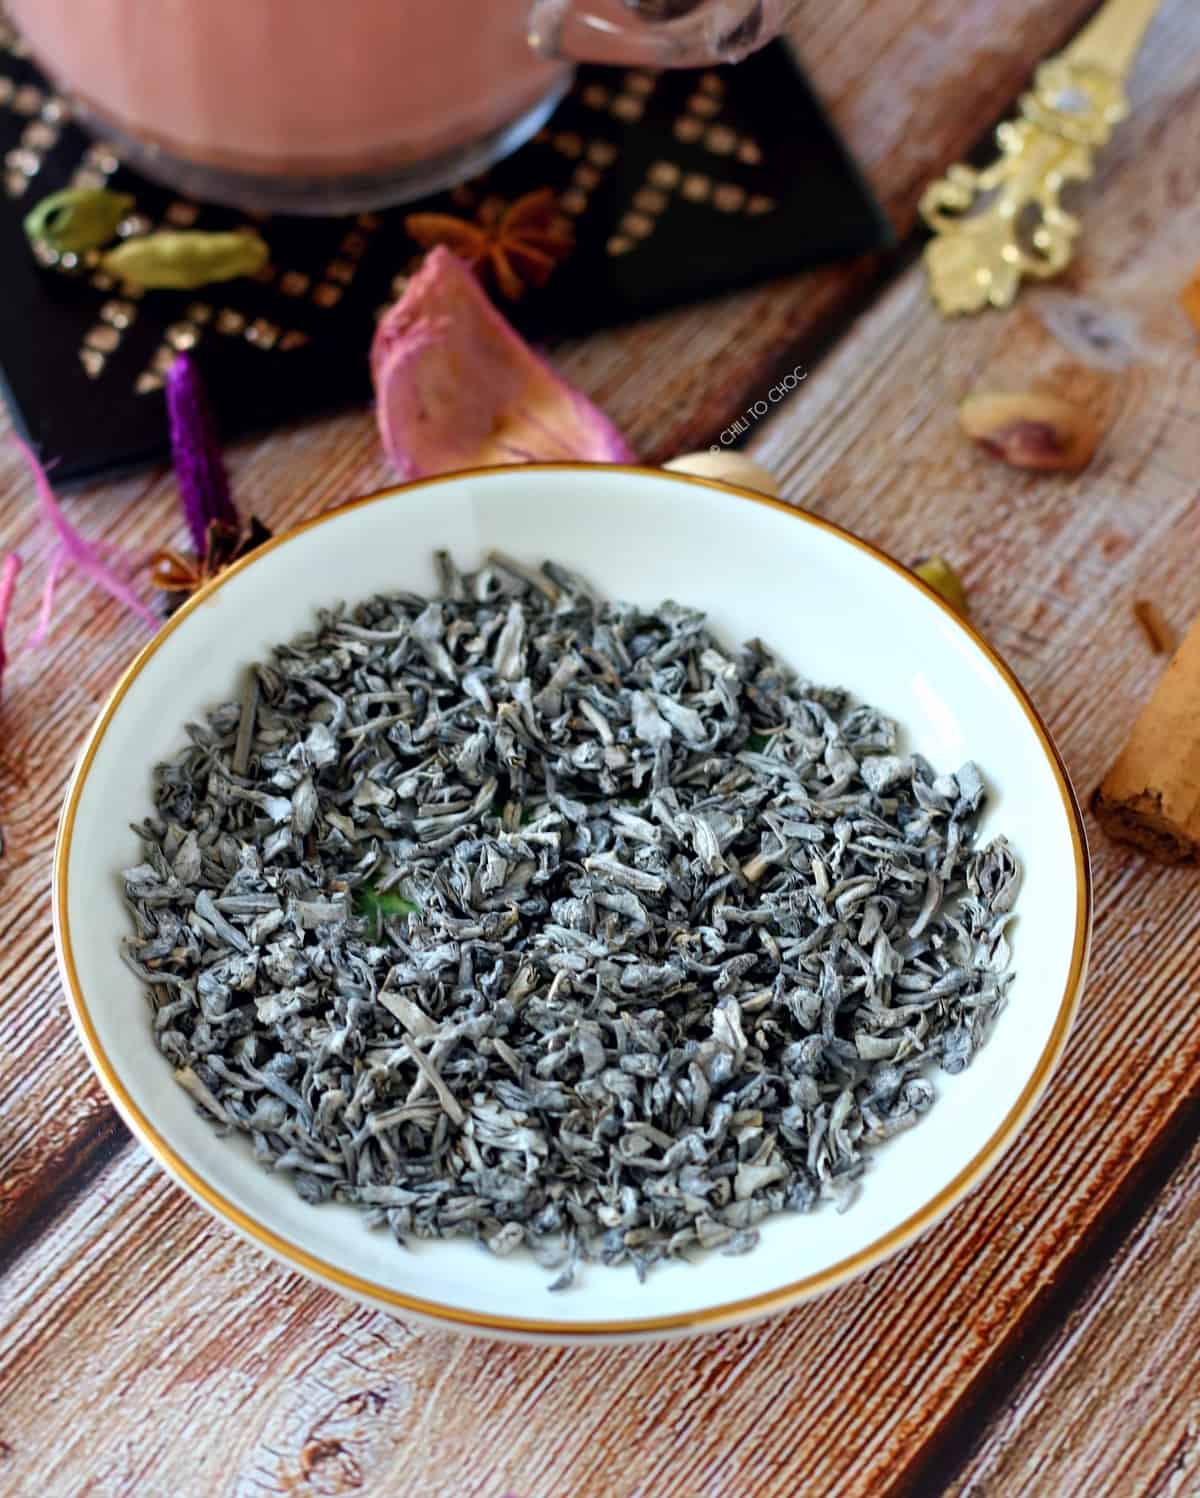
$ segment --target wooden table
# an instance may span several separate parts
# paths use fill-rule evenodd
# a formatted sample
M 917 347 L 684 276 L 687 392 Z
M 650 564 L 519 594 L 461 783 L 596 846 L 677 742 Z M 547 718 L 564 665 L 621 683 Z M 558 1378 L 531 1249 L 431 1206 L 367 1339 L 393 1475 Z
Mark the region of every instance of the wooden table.
M 681 1344 L 576 1351 L 496 1346 L 413 1329 L 345 1302 L 271 1263 L 206 1216 L 132 1143 L 87 1067 L 69 1024 L 51 949 L 48 879 L 56 812 L 84 729 L 142 637 L 139 623 L 69 579 L 49 645 L 14 657 L 0 719 L 0 1089 L 0 1491 L 22 1495 L 404 1494 L 534 1498 L 808 1498 L 812 1495 L 1182 1495 L 1200 1492 L 1200 1147 L 1200 1026 L 1196 1022 L 1200 895 L 1196 871 L 1163 871 L 1093 832 L 1098 921 L 1092 974 L 1064 1064 L 1033 1120 L 995 1174 L 927 1237 L 859 1281 L 770 1322 Z M 858 530 L 903 560 L 942 551 L 962 568 L 979 625 L 1027 683 L 1085 796 L 1114 756 L 1162 667 L 1131 617 L 1131 600 L 1149 596 L 1179 628 L 1200 608 L 1200 350 L 1176 298 L 1200 254 L 1200 14 L 1191 0 L 1167 0 L 1133 80 L 1134 109 L 1085 193 L 1086 246 L 1062 282 L 1026 293 L 1012 312 L 947 326 L 934 317 L 911 255 L 795 277 L 559 350 L 560 365 L 609 410 L 650 460 L 707 442 L 797 361 L 811 376 L 748 445 L 783 476 L 787 498 Z M 1065 42 L 1090 8 L 1083 0 L 810 0 L 799 29 L 813 75 L 905 235 L 920 187 L 1007 110 L 1039 57 Z M 286 432 L 231 454 L 237 494 L 276 527 L 388 478 L 365 411 Z M 1109 428 L 1100 456 L 1080 479 L 1023 476 L 983 457 L 957 434 L 954 403 L 974 387 L 1043 384 L 1093 406 Z M 158 472 L 67 503 L 81 526 L 131 548 L 176 534 L 172 480 Z M 27 564 L 11 641 L 30 628 L 45 554 L 19 458 L 0 445 L 0 548 L 20 546 Z

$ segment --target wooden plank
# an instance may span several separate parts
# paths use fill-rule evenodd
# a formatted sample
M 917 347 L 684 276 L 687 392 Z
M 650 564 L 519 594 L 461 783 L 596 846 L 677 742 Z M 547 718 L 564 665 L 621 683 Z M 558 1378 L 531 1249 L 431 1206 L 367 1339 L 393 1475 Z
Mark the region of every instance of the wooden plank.
M 1200 1229 L 1200 1148 L 1194 1148 L 1118 1259 L 1105 1267 L 1087 1297 L 1027 1373 L 1019 1393 L 987 1432 L 979 1450 L 947 1492 L 947 1498 L 978 1498 L 1017 1493 L 1112 1493 L 1127 1498 L 1180 1496 L 1200 1491 L 1200 1283 L 1195 1272 L 1195 1245 Z
M 1159 870 L 1101 840 L 1096 842 L 1098 944 L 1084 1010 L 1061 1071 L 1034 1121 L 992 1179 L 919 1244 L 858 1282 L 780 1320 L 688 1344 L 609 1350 L 503 1349 L 414 1332 L 309 1287 L 213 1225 L 136 1152 L 122 1153 L 21 1258 L 4 1281 L 12 1319 L 0 1342 L 0 1426 L 17 1492 L 259 1493 L 319 1490 L 589 1498 L 886 1494 L 902 1485 L 910 1462 L 978 1391 L 997 1355 L 1022 1337 L 1051 1288 L 1081 1273 L 1076 1249 L 1136 1176 L 1146 1149 L 1172 1127 L 1200 1061 L 1189 1001 L 1200 925 L 1193 874 Z M 1194 337 L 1174 301 L 1200 243 L 1200 164 L 1191 148 L 1200 119 L 1200 24 L 1185 0 L 1170 0 L 1136 87 L 1137 112 L 1116 143 L 1088 205 L 1088 256 L 1063 286 L 1032 292 L 1012 315 L 945 327 L 930 313 L 916 272 L 894 288 L 827 360 L 753 448 L 786 477 L 788 495 L 860 530 L 903 558 L 938 549 L 964 568 L 979 623 L 1021 669 L 1084 791 L 1097 780 L 1161 667 L 1130 615 L 1134 595 L 1152 596 L 1177 624 L 1200 608 L 1195 471 L 1200 377 Z M 969 448 L 954 427 L 953 402 L 972 387 L 1040 378 L 1106 410 L 1110 432 L 1095 465 L 1079 480 L 1018 475 Z M 1022 1446 L 988 1492 L 1020 1492 L 1006 1481 L 1042 1459 Z M 1131 1326 L 1124 1367 L 1146 1367 L 1150 1347 Z M 1111 1470 L 1149 1473 L 1153 1434 L 1145 1435 L 1136 1464 Z M 1121 1405 L 1110 1401 L 1104 1429 L 1123 1436 Z M 1168 1426 L 1183 1441 L 1187 1411 L 1176 1401 Z M 248 457 L 244 482 L 278 482 Z M 1048 1450 L 1057 1427 L 1050 1410 L 1037 1436 Z M 1194 1336 L 1178 1366 L 1185 1377 L 1195 1358 Z M 1186 1337 L 1186 1304 L 1170 1336 Z M 987 1461 L 1007 1462 L 1000 1436 Z
M 65 1166 L 91 1158 L 80 1142 L 107 1112 L 99 1087 L 83 1069 L 54 982 L 45 920 L 32 919 L 44 900 L 56 813 L 75 752 L 99 704 L 144 636 L 115 604 L 66 581 L 53 637 L 44 651 L 12 660 L 0 733 L 0 823 L 10 844 L 0 870 L 0 1044 L 23 1057 L 25 1073 L 10 1129 L 0 1139 L 0 1237 L 41 1210 L 39 1192 L 58 1190 Z M 1057 46 L 1088 7 L 1087 0 L 902 0 L 811 2 L 795 28 L 806 62 L 852 146 L 872 175 L 898 225 L 907 226 L 923 179 L 968 146 L 986 119 L 1001 112 L 1040 54 Z M 801 276 L 564 347 L 558 360 L 569 376 L 611 409 L 643 452 L 662 457 L 710 438 L 744 406 L 747 392 L 796 339 L 814 335 L 863 294 L 871 270 L 862 265 Z M 237 448 L 232 465 L 239 501 L 278 529 L 341 499 L 382 486 L 390 478 L 368 414 L 351 413 Z M 179 537 L 172 483 L 158 474 L 106 486 L 87 501 L 66 501 L 82 527 L 135 553 Z M 19 547 L 27 562 L 9 640 L 19 643 L 31 626 L 48 543 L 33 521 L 28 475 L 0 429 L 0 551 Z M 969 79 L 973 107 L 962 109 L 963 79 Z

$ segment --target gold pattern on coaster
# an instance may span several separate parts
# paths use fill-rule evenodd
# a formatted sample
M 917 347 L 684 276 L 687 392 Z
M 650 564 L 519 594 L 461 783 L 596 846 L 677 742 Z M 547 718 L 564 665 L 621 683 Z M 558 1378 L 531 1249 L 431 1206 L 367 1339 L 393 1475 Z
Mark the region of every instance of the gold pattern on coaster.
M 665 193 L 656 187 L 643 187 L 636 192 L 632 200 L 634 207 L 643 213 L 660 214 L 667 208 L 669 199 Z
M 165 331 L 165 340 L 175 350 L 181 352 L 194 348 L 201 334 L 200 328 L 189 319 L 169 325 Z
M 126 330 L 135 321 L 138 309 L 133 302 L 119 299 L 114 299 L 103 303 L 99 315 L 101 320 L 120 332 Z
M 336 305 L 341 299 L 343 292 L 341 287 L 323 281 L 312 290 L 311 299 L 316 306 L 327 309 Z
M 239 336 L 245 328 L 246 319 L 242 313 L 233 308 L 225 307 L 219 310 L 216 317 L 215 327 L 218 333 L 228 336 Z
M 103 323 L 91 327 L 84 336 L 84 343 L 86 347 L 108 354 L 114 352 L 121 342 L 121 333 L 116 327 Z
M 729 213 L 738 211 L 745 205 L 747 195 L 745 191 L 740 185 L 729 183 L 721 183 L 716 186 L 712 195 L 713 204 L 720 211 Z
M 103 353 L 88 347 L 80 348 L 79 355 L 80 362 L 87 376 L 93 379 L 97 378 L 102 374 L 106 364 L 106 358 Z
M 1020 119 L 1003 122 L 995 132 L 1001 155 L 982 171 L 959 163 L 925 190 L 919 210 L 935 236 L 924 251 L 931 292 L 938 308 L 945 316 L 1012 304 L 1023 278 L 1045 279 L 1060 273 L 1070 261 L 1082 223 L 1060 205 L 1062 188 L 1092 176 L 1094 152 L 1108 142 L 1115 125 L 1129 113 L 1124 84 L 1160 0 L 1109 0 L 1063 53 L 1040 64 L 1032 88 L 1019 99 Z
M 59 134 L 58 129 L 39 118 L 33 121 L 22 130 L 21 141 L 22 146 L 28 149 L 43 152 L 54 146 L 58 142 Z
M 43 105 L 45 98 L 43 91 L 34 84 L 26 84 L 17 88 L 12 96 L 11 106 L 14 111 L 22 115 L 31 116 L 39 113 Z
M 112 175 L 118 168 L 120 164 L 119 156 L 113 146 L 106 142 L 95 142 L 87 148 L 84 154 L 84 162 L 107 176 Z
M 307 294 L 311 283 L 311 277 L 299 271 L 286 271 L 279 278 L 278 288 L 282 294 L 291 297 L 301 297 Z
M 624 214 L 620 221 L 620 226 L 624 233 L 639 238 L 644 238 L 654 231 L 654 221 L 652 217 L 644 213 L 632 211 Z
M 341 253 L 353 259 L 360 259 L 366 252 L 370 244 L 370 239 L 368 235 L 358 230 L 351 230 L 346 233 L 341 241 L 339 246 Z
M 265 318 L 259 317 L 254 320 L 246 331 L 245 336 L 247 341 L 263 349 L 272 349 L 278 341 L 281 331 L 277 325 Z
M 177 199 L 169 204 L 165 213 L 166 221 L 176 228 L 190 228 L 195 224 L 199 215 L 199 209 L 198 205 L 185 199 Z
M 707 149 L 715 154 L 727 155 L 733 152 L 737 145 L 738 141 L 737 133 L 728 126 L 716 125 L 709 128 L 704 134 L 704 143 Z

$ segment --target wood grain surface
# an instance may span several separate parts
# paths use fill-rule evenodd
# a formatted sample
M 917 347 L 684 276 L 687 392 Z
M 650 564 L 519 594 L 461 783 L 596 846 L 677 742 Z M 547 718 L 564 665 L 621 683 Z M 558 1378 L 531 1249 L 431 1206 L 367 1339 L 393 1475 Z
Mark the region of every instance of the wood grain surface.
M 1196 1218 L 1199 1041 L 1193 1020 L 1200 898 L 1195 872 L 1160 870 L 1094 836 L 1097 938 L 1085 1005 L 1062 1068 L 1033 1121 L 992 1178 L 917 1245 L 856 1283 L 767 1324 L 667 1346 L 576 1350 L 500 1347 L 424 1332 L 349 1304 L 279 1268 L 211 1221 L 126 1140 L 71 1036 L 53 964 L 45 899 L 54 820 L 72 757 L 98 704 L 142 637 L 137 623 L 70 580 L 49 646 L 13 659 L 0 722 L 0 1058 L 0 1301 L 0 1492 L 27 1495 L 350 1493 L 535 1498 L 790 1498 L 794 1495 L 1188 1494 L 1197 1491 L 1196 1289 L 1187 1256 Z M 1134 597 L 1152 597 L 1178 629 L 1200 608 L 1200 362 L 1176 296 L 1200 257 L 1200 16 L 1187 0 L 1167 0 L 1134 81 L 1134 107 L 1086 194 L 1085 252 L 1063 282 L 1028 292 L 1009 314 L 945 326 L 931 313 L 918 267 L 897 276 L 818 358 L 814 341 L 863 303 L 874 269 L 852 267 L 788 281 L 571 347 L 561 362 L 653 454 L 716 435 L 784 355 L 810 364 L 810 379 L 751 440 L 752 454 L 784 476 L 786 497 L 859 531 L 905 561 L 940 551 L 964 572 L 977 622 L 1033 691 L 1083 794 L 1099 779 L 1162 668 L 1131 615 Z M 905 226 L 917 189 L 1011 100 L 1039 53 L 1058 44 L 1087 6 L 879 1 L 807 7 L 804 48 L 817 80 Z M 1094 407 L 1108 429 L 1099 457 L 1080 479 L 1018 475 L 973 450 L 955 429 L 954 402 L 969 390 L 1042 384 Z M 355 414 L 281 435 L 232 454 L 237 495 L 277 527 L 386 478 L 367 417 Z M 67 502 L 81 525 L 133 550 L 166 538 L 174 528 L 172 484 L 155 474 Z M 17 458 L 0 447 L 0 550 L 19 544 L 28 561 L 12 638 L 29 628 L 43 554 Z

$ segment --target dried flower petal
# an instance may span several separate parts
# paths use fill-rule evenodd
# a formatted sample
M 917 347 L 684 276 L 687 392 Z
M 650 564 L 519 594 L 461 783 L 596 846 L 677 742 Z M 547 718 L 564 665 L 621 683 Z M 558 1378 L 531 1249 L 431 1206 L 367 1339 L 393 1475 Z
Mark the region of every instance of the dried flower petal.
M 1175 632 L 1155 601 L 1150 599 L 1138 599 L 1133 602 L 1133 613 L 1155 654 L 1173 654 L 1178 643 Z
M 1056 396 L 1037 391 L 1014 393 L 978 393 L 964 400 L 959 409 L 959 421 L 963 431 L 990 454 L 1017 468 L 1080 472 L 1092 459 L 1100 438 L 1099 426 L 1089 412 Z
M 67 566 L 74 566 L 90 580 L 143 620 L 152 629 L 157 629 L 159 621 L 104 558 L 121 554 L 114 548 L 101 543 L 90 543 L 75 530 L 58 504 L 44 469 L 28 446 L 17 437 L 17 442 L 34 476 L 41 516 L 57 538 L 57 545 L 50 559 L 39 624 L 29 644 L 40 645 L 48 632 L 57 582 Z
M 1200 332 L 1200 268 L 1199 266 L 1184 289 L 1180 298 L 1183 308 L 1197 332 Z
M 946 601 L 963 618 L 969 617 L 969 609 L 966 591 L 955 569 L 943 557 L 934 555 L 920 561 L 912 567 L 913 572 Z
M 240 520 L 231 498 L 228 479 L 218 444 L 208 402 L 196 363 L 187 353 L 180 353 L 167 373 L 165 389 L 173 462 L 179 486 L 181 504 L 197 556 L 204 556 L 210 526 L 214 521 L 237 529 Z
M 738 452 L 723 450 L 707 450 L 683 454 L 663 464 L 663 469 L 727 483 L 758 491 L 771 497 L 778 497 L 780 493 L 780 482 L 769 469 Z
M 6 557 L 0 571 L 0 697 L 2 697 L 3 680 L 7 659 L 5 648 L 5 631 L 17 580 L 22 564 L 20 556 L 14 553 Z
M 101 269 L 112 276 L 151 289 L 195 289 L 206 285 L 257 274 L 269 261 L 269 248 L 257 233 L 242 231 L 219 232 L 162 230 L 151 234 L 130 239 L 106 253 L 100 260 Z
M 465 467 L 567 459 L 617 462 L 630 460 L 632 452 L 610 420 L 535 354 L 495 308 L 465 264 L 443 247 L 436 247 L 378 327 L 371 356 L 380 431 L 385 450 L 402 477 L 410 479 Z
M 39 243 L 58 254 L 73 253 L 80 254 L 103 246 L 113 239 L 121 222 L 137 205 L 132 196 L 107 189 L 67 188 L 42 198 L 23 220 L 24 231 L 31 242 Z

